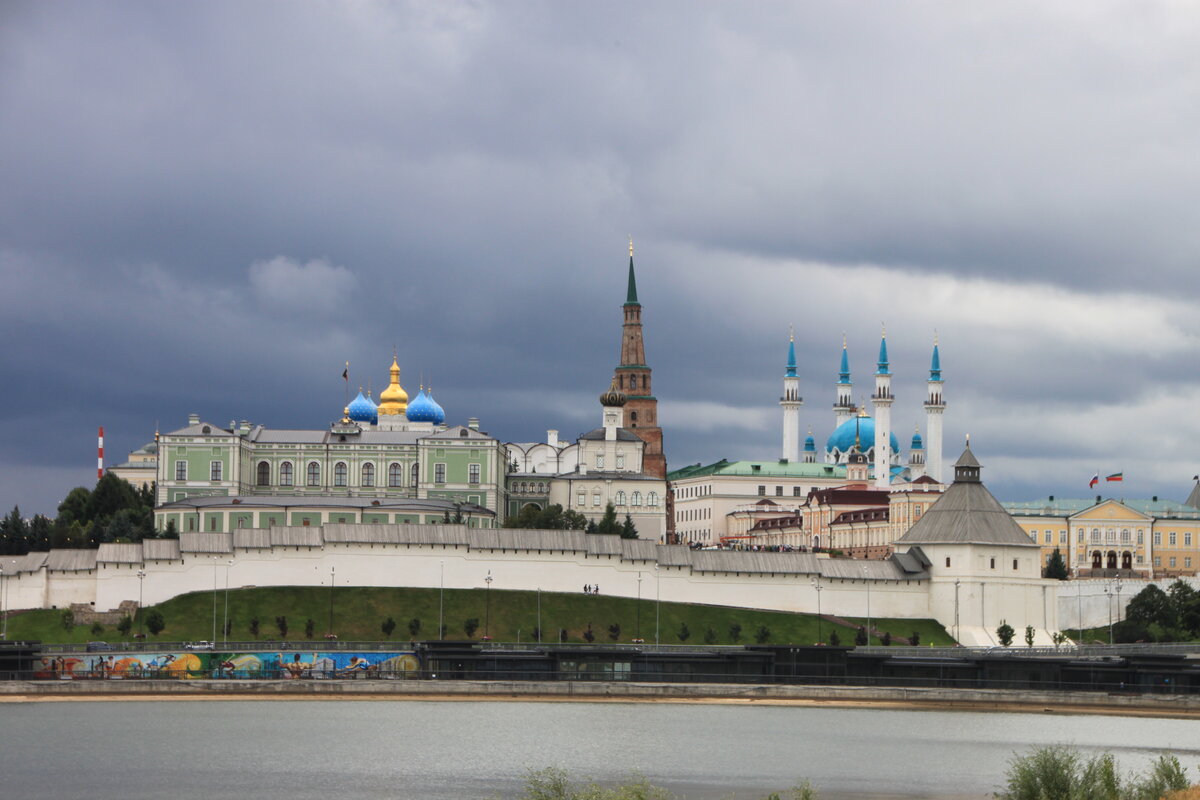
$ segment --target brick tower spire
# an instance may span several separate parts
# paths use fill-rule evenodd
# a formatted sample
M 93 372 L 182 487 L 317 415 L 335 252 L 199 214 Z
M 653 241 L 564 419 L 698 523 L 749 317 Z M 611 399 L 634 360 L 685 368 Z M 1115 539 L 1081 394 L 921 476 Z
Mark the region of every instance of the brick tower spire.
M 666 478 L 666 460 L 663 451 L 663 435 L 657 419 L 657 401 L 652 392 L 652 370 L 646 363 L 641 316 L 641 306 L 638 302 L 633 257 L 633 246 L 631 238 L 629 249 L 630 254 L 626 300 L 623 306 L 623 325 L 620 360 L 614 375 L 617 387 L 628 399 L 625 408 L 625 425 L 646 443 L 643 461 L 643 470 L 653 477 Z

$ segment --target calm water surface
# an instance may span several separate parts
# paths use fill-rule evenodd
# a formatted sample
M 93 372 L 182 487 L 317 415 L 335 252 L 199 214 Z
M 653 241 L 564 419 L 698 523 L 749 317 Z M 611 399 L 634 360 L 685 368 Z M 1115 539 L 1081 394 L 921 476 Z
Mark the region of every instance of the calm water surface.
M 1193 773 L 1200 758 L 1200 725 L 1193 721 L 1059 715 L 703 705 L 504 702 L 270 701 L 0 703 L 0 798 L 150 798 L 177 797 L 281 799 L 351 797 L 439 800 L 519 796 L 526 771 L 555 765 L 604 782 L 624 780 L 634 770 L 692 800 L 728 797 L 758 798 L 807 778 L 820 788 L 822 800 L 853 798 L 984 798 L 998 787 L 1009 757 L 1034 745 L 1065 743 L 1115 753 L 1123 769 L 1141 768 L 1162 749 L 1178 754 Z

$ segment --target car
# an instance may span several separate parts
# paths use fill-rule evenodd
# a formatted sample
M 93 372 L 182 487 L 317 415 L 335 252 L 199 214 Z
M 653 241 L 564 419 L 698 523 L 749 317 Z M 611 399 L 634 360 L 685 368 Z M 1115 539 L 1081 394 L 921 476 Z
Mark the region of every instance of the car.
M 88 642 L 86 648 L 87 652 L 99 652 L 112 651 L 116 649 L 112 644 L 100 641 L 94 641 L 92 642 Z
M 209 641 L 198 641 L 185 644 L 185 649 L 194 651 L 203 650 L 210 651 L 214 650 L 214 643 Z

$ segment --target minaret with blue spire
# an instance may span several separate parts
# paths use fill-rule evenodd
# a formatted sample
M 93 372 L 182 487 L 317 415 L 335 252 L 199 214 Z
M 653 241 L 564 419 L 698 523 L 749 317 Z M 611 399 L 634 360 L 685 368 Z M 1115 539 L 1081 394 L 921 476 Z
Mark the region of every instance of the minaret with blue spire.
M 943 416 L 945 409 L 943 394 L 943 383 L 941 371 L 938 338 L 935 332 L 929 379 L 927 384 L 928 388 L 927 400 L 924 406 L 926 413 L 926 473 L 939 482 L 943 483 L 942 432 Z
M 926 466 L 926 461 L 922 438 L 918 428 L 916 428 L 911 441 L 908 464 L 909 470 L 909 482 L 914 481 L 925 474 Z
M 845 422 L 853 418 L 856 413 L 856 408 L 852 398 L 853 390 L 853 384 L 851 380 L 846 337 L 843 333 L 843 346 L 838 380 L 836 386 L 836 400 L 834 405 L 835 421 L 835 430 Z
M 875 484 L 876 488 L 887 489 L 890 484 L 891 449 L 890 412 L 894 400 L 890 387 L 891 377 L 886 344 L 886 329 L 883 328 L 875 378 L 876 389 L 872 397 L 874 412 L 875 433 L 874 450 Z
M 783 394 L 779 401 L 783 411 L 783 434 L 782 459 L 792 463 L 799 461 L 799 411 L 803 401 L 799 393 L 799 381 L 795 356 L 794 331 L 790 331 L 787 365 L 783 382 Z

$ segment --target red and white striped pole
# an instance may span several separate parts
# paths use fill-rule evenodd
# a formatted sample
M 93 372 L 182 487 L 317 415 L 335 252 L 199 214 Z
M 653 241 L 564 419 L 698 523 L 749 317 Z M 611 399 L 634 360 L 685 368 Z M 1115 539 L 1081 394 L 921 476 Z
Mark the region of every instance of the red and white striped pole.
M 97 476 L 98 480 L 103 477 L 104 465 L 104 430 L 101 425 L 98 430 L 98 453 Z

